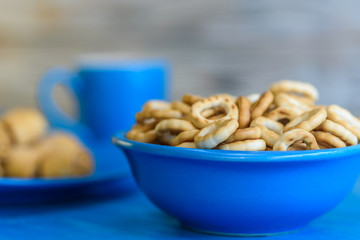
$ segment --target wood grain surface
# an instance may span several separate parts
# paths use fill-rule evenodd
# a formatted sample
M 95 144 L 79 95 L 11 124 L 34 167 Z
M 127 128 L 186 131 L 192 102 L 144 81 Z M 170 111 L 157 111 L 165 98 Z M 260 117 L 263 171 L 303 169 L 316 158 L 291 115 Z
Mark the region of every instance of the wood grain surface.
M 204 95 L 223 92 L 239 95 L 265 91 L 271 82 L 286 78 L 311 82 L 320 89 L 320 104 L 338 103 L 360 116 L 360 101 L 358 101 L 358 92 L 360 88 L 360 71 L 358 66 L 360 61 L 360 16 L 356 10 L 360 7 L 360 1 L 303 1 L 291 2 L 283 0 L 268 1 L 232 0 L 217 1 L 213 0 L 174 1 L 152 0 L 146 1 L 134 0 L 79 1 L 63 0 L 20 0 L 14 1 L 0 0 L 0 108 L 6 108 L 18 105 L 36 106 L 36 86 L 43 73 L 51 67 L 60 65 L 70 67 L 74 66 L 74 55 L 91 52 L 138 52 L 167 58 L 172 66 L 172 87 L 173 99 L 179 99 L 183 93 L 192 93 Z M 72 103 L 60 93 L 59 100 L 66 108 L 71 109 Z

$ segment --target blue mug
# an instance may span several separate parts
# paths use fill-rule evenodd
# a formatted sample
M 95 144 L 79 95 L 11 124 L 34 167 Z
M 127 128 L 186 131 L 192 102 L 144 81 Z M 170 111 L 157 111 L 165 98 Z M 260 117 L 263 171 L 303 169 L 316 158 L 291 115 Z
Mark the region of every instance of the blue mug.
M 168 100 L 169 86 L 168 73 L 169 67 L 165 60 L 157 59 L 107 59 L 92 57 L 82 57 L 79 61 L 74 72 L 63 68 L 54 68 L 48 71 L 43 77 L 38 86 L 38 103 L 40 108 L 52 127 L 69 131 L 74 133 L 83 139 L 93 139 L 99 141 L 106 141 L 111 143 L 111 138 L 116 132 L 129 129 L 135 122 L 135 116 L 136 112 L 140 111 L 143 104 L 150 99 L 159 99 Z M 66 114 L 59 106 L 56 102 L 54 96 L 54 89 L 61 84 L 77 99 L 79 108 L 79 119 L 75 119 Z

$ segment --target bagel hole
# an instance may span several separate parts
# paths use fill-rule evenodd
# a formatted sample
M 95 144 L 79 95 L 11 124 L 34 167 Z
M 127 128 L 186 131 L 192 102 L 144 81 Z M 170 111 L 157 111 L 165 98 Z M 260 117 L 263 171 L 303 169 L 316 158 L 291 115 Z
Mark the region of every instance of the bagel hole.
M 303 150 L 307 150 L 308 148 L 306 143 L 302 140 L 297 140 L 299 141 L 296 141 L 288 147 L 288 151 L 294 151 Z
M 221 114 L 216 114 L 209 117 L 207 118 L 210 120 L 217 120 L 222 118 L 226 116 L 226 114 L 224 113 L 219 113 Z
M 271 103 L 264 113 L 263 115 L 265 115 L 274 110 L 278 107 L 277 106 L 275 103 Z
M 284 118 L 280 119 L 277 121 L 279 122 L 284 126 L 290 122 L 290 119 Z
M 226 115 L 226 113 L 224 109 L 222 107 L 218 106 L 219 107 L 215 107 L 204 109 L 205 110 L 201 111 L 201 115 L 205 118 L 215 120 L 213 119 L 218 119 Z

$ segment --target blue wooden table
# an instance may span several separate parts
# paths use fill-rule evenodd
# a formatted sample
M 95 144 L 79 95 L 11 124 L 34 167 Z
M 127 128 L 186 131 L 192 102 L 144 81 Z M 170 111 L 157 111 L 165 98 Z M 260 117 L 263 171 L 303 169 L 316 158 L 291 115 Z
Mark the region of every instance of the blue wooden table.
M 34 239 L 38 240 L 47 239 L 85 239 L 89 240 L 94 239 L 234 239 L 234 237 L 226 237 L 203 234 L 183 229 L 177 221 L 157 209 L 136 187 L 131 180 L 126 182 L 122 179 L 108 183 L 104 186 L 100 186 L 82 197 L 68 201 L 36 204 L 4 205 L 0 208 L 0 240 L 25 239 Z M 357 184 L 351 194 L 336 208 L 327 214 L 309 224 L 306 228 L 290 234 L 266 237 L 267 240 L 279 239 L 283 240 L 312 239 L 320 240 L 325 239 L 360 240 L 360 184 Z M 240 238 L 245 240 L 255 238 Z

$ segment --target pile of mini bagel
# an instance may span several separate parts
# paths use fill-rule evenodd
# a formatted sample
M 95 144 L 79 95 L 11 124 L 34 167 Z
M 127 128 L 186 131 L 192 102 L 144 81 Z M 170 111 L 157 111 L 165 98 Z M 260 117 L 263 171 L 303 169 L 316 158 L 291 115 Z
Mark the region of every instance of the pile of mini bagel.
M 74 136 L 65 132 L 60 131 L 48 133 L 48 124 L 45 118 L 40 111 L 34 108 L 16 107 L 3 112 L 0 116 L 0 177 L 25 178 L 59 178 L 85 176 L 91 174 L 94 170 L 94 161 L 88 149 Z
M 314 104 L 318 99 L 318 90 L 310 83 L 288 80 L 284 80 L 272 84 L 268 90 L 261 94 L 254 94 L 236 97 L 228 94 L 219 94 L 207 97 L 188 94 L 183 95 L 182 100 L 170 102 L 158 100 L 151 100 L 145 103 L 141 111 L 136 114 L 136 123 L 126 135 L 128 139 L 141 142 L 191 148 L 254 151 L 272 150 L 276 151 L 309 150 L 335 148 L 339 148 L 357 144 L 360 137 L 360 120 L 345 109 L 337 105 L 324 106 Z

